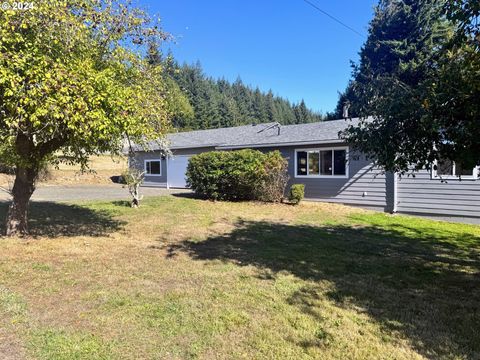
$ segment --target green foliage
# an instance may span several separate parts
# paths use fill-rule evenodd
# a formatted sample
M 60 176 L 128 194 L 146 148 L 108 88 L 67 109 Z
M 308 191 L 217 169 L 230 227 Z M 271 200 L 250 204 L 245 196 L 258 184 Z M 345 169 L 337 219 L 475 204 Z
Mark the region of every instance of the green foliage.
M 303 200 L 305 191 L 305 185 L 303 184 L 293 184 L 290 189 L 289 197 L 289 201 L 293 203 L 294 204 L 298 204 Z
M 186 95 L 193 109 L 195 116 L 193 117 L 183 114 L 175 117 L 174 126 L 181 129 L 192 130 L 235 126 L 255 123 L 262 123 L 276 121 L 282 124 L 290 124 L 323 121 L 323 116 L 308 109 L 303 100 L 298 104 L 293 104 L 283 98 L 273 95 L 272 91 L 265 93 L 261 92 L 258 88 L 254 89 L 246 85 L 238 78 L 233 84 L 222 78 L 217 80 L 207 77 L 204 73 L 199 63 L 193 66 L 187 64 L 179 65 L 169 56 L 163 62 L 165 67 L 168 71 L 169 75 Z
M 443 158 L 461 163 L 463 168 L 473 168 L 480 157 L 480 141 L 477 135 L 480 131 L 478 119 L 480 115 L 480 54 L 466 38 L 454 36 L 458 23 L 448 20 L 445 12 L 447 1 L 424 0 L 420 1 L 406 0 L 400 1 L 382 0 L 376 9 L 375 16 L 370 25 L 369 36 L 360 53 L 360 63 L 354 69 L 353 79 L 344 96 L 352 105 L 352 113 L 365 117 L 373 115 L 373 121 L 363 121 L 359 127 L 350 127 L 344 134 L 345 138 L 387 170 L 403 173 L 415 169 L 430 168 L 436 159 Z
M 246 149 L 237 151 L 216 151 L 199 154 L 192 157 L 189 162 L 186 175 L 188 185 L 198 194 L 214 200 L 251 200 L 256 199 L 266 201 L 280 201 L 283 196 L 286 182 L 282 180 L 286 177 L 286 162 L 279 152 L 265 153 L 256 150 Z M 268 190 L 265 194 L 264 190 Z
M 167 37 L 143 11 L 133 8 L 126 2 L 76 0 L 67 2 L 58 0 L 38 0 L 32 9 L 24 11 L 0 11 L 0 46 L 3 59 L 0 63 L 0 137 L 6 146 L 2 153 L 4 161 L 10 164 L 35 168 L 42 161 L 58 162 L 67 159 L 71 163 L 79 163 L 86 167 L 89 155 L 106 151 L 117 153 L 121 150 L 121 143 L 125 133 L 140 142 L 158 136 L 168 123 L 169 114 L 165 98 L 165 85 L 158 74 L 162 72 L 161 67 L 149 66 L 133 46 L 139 49 L 148 41 L 161 41 Z M 54 156 L 60 151 L 64 154 L 62 158 Z
M 461 44 L 466 41 L 471 43 L 480 51 L 480 2 L 476 0 L 447 0 L 445 8 L 448 18 L 454 21 L 458 24 L 456 34 L 456 41 Z

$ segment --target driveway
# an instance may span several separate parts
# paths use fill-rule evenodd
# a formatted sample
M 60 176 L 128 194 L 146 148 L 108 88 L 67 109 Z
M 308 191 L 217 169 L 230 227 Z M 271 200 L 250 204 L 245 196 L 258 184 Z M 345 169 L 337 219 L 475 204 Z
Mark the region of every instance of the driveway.
M 122 199 L 129 200 L 130 196 L 128 189 L 116 184 L 111 185 L 62 185 L 40 186 L 37 188 L 32 197 L 32 201 L 46 201 L 63 202 L 78 201 Z M 157 196 L 168 195 L 174 193 L 190 193 L 190 190 L 182 189 L 170 189 L 147 187 L 142 187 L 140 191 L 145 197 L 152 196 Z M 4 192 L 0 191 L 0 201 L 6 201 L 10 199 L 9 195 Z

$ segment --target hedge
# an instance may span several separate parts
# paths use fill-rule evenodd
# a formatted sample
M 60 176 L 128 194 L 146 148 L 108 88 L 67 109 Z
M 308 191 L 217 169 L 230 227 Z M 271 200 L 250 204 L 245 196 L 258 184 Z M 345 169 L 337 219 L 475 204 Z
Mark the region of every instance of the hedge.
M 198 154 L 190 158 L 186 173 L 187 183 L 197 194 L 213 200 L 247 200 L 282 201 L 288 179 L 287 172 L 287 162 L 278 151 L 267 153 L 249 149 L 235 151 L 215 151 Z

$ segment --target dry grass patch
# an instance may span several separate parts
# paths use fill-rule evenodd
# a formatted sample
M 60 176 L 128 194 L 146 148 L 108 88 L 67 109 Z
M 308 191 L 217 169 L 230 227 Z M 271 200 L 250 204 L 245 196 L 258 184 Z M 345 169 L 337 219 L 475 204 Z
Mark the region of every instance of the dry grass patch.
M 112 184 L 111 176 L 120 176 L 127 166 L 127 162 L 126 158 L 118 156 L 114 157 L 107 155 L 100 155 L 98 156 L 92 156 L 89 161 L 89 166 L 90 170 L 82 173 L 78 165 L 74 165 L 60 164 L 58 169 L 51 167 L 45 177 L 40 178 L 39 186 L 58 185 L 91 184 Z M 9 188 L 13 183 L 13 177 L 5 174 L 0 174 L 0 186 Z
M 433 358 L 458 359 L 479 357 L 480 352 L 479 274 L 480 268 L 480 232 L 478 227 L 445 223 L 400 216 L 393 217 L 334 204 L 306 203 L 296 206 L 249 203 L 213 202 L 170 196 L 147 199 L 139 210 L 132 210 L 120 202 L 81 205 L 43 204 L 31 213 L 35 239 L 0 239 L 0 283 L 9 295 L 0 298 L 1 319 L 9 328 L 13 353 L 38 359 L 150 359 L 221 358 L 254 359 L 272 358 L 309 359 Z

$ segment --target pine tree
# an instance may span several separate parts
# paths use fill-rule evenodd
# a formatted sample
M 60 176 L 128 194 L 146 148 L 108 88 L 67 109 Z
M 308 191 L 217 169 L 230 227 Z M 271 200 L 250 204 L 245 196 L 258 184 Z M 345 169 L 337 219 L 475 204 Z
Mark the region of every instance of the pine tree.
M 355 67 L 352 85 L 352 107 L 361 117 L 373 116 L 373 121 L 363 122 L 358 127 L 350 127 L 344 136 L 349 142 L 372 158 L 385 169 L 404 173 L 412 169 L 432 168 L 435 160 L 441 158 L 460 162 L 473 169 L 480 156 L 480 147 L 478 137 L 478 119 L 470 110 L 479 105 L 478 96 L 470 96 L 475 93 L 471 87 L 479 77 L 471 66 L 463 66 L 464 53 L 456 64 L 449 47 L 456 24 L 447 20 L 445 13 L 446 0 L 381 0 L 370 26 L 368 38 L 360 53 L 360 64 Z
M 284 124 L 290 124 L 317 121 L 323 121 L 322 117 L 308 109 L 304 101 L 299 104 L 299 119 L 297 120 L 294 110 L 296 107 L 287 100 L 273 95 L 272 90 L 264 94 L 259 88 L 254 89 L 245 85 L 239 77 L 232 83 L 223 78 L 217 80 L 210 78 L 205 75 L 199 62 L 192 66 L 187 64 L 179 65 L 170 54 L 163 61 L 166 74 L 174 80 L 178 86 L 186 95 L 194 111 L 194 117 L 186 119 L 176 118 L 174 124 L 180 129 L 202 129 L 235 126 L 245 124 L 271 122 L 275 121 Z

